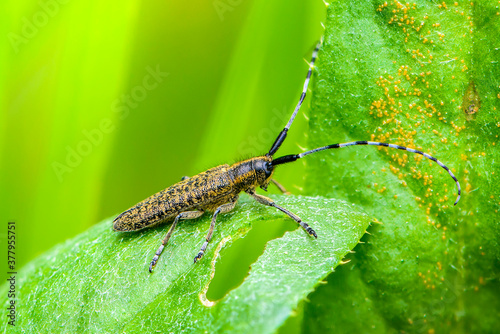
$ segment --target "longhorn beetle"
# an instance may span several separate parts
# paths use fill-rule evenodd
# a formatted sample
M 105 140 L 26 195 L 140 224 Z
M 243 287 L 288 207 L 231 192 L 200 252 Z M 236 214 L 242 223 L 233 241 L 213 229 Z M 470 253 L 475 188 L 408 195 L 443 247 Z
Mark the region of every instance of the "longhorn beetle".
M 448 172 L 455 182 L 458 189 L 458 194 L 455 205 L 459 202 L 461 191 L 460 185 L 457 179 L 447 166 L 432 156 L 414 149 L 392 144 L 368 141 L 358 141 L 328 145 L 298 154 L 288 155 L 273 159 L 274 155 L 283 143 L 304 99 L 321 42 L 319 42 L 313 52 L 309 68 L 298 104 L 285 127 L 278 136 L 267 154 L 239 162 L 232 165 L 225 164 L 210 169 L 192 177 L 185 177 L 179 182 L 153 195 L 117 216 L 114 220 L 112 228 L 116 231 L 129 232 L 151 227 L 173 219 L 172 224 L 149 266 L 149 271 L 152 272 L 165 246 L 168 242 L 176 226 L 180 220 L 193 219 L 199 217 L 205 212 L 213 212 L 210 227 L 205 240 L 199 252 L 194 259 L 195 263 L 202 258 L 212 237 L 217 217 L 221 213 L 227 213 L 235 207 L 240 192 L 244 191 L 260 203 L 280 210 L 298 223 L 308 234 L 317 238 L 316 232 L 297 215 L 280 206 L 270 199 L 255 192 L 256 187 L 266 190 L 271 181 L 283 191 L 285 190 L 279 183 L 272 179 L 276 166 L 295 161 L 308 155 L 325 150 L 358 145 L 369 145 L 389 147 L 422 155 L 426 158 L 435 162 Z

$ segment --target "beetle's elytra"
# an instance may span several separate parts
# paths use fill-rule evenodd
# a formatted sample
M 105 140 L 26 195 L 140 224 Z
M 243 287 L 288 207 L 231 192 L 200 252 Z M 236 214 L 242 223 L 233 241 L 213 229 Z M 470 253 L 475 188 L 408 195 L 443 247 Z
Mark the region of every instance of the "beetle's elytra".
M 362 141 L 328 145 L 295 155 L 288 155 L 273 159 L 274 155 L 286 138 L 288 130 L 292 124 L 305 97 L 314 64 L 321 43 L 320 41 L 314 50 L 300 99 L 286 126 L 280 133 L 269 151 L 266 155 L 256 157 L 229 165 L 221 165 L 208 170 L 190 178 L 185 178 L 181 181 L 155 194 L 122 213 L 115 218 L 113 224 L 113 230 L 124 232 L 135 231 L 173 220 L 172 224 L 150 264 L 149 271 L 152 272 L 164 248 L 171 236 L 179 220 L 196 218 L 207 212 L 213 212 L 210 228 L 201 249 L 195 257 L 194 262 L 201 259 L 211 239 L 218 214 L 231 211 L 235 206 L 240 192 L 245 192 L 262 204 L 274 207 L 286 214 L 298 223 L 308 234 L 317 238 L 316 232 L 298 216 L 277 204 L 272 200 L 255 192 L 257 186 L 265 190 L 272 181 L 284 192 L 283 187 L 272 178 L 276 166 L 295 161 L 307 155 L 326 150 L 358 145 L 366 145 L 383 146 L 403 150 L 421 155 L 437 163 L 448 172 L 455 182 L 458 189 L 457 204 L 460 198 L 461 190 L 459 182 L 449 168 L 435 158 L 423 152 L 402 146 L 380 142 Z

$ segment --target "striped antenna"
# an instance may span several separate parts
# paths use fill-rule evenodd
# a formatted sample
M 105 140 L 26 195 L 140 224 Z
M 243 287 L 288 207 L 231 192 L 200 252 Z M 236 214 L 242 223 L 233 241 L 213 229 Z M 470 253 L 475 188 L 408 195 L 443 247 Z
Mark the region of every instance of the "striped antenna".
M 317 148 L 309 151 L 294 155 L 289 155 L 278 158 L 272 161 L 272 165 L 275 166 L 295 161 L 303 157 L 320 151 L 358 145 L 366 145 L 381 146 L 393 148 L 407 151 L 413 153 L 419 154 L 430 160 L 435 162 L 449 173 L 449 174 L 455 182 L 458 189 L 458 195 L 454 205 L 456 205 L 460 199 L 461 195 L 461 188 L 459 182 L 455 176 L 447 166 L 434 157 L 426 153 L 413 149 L 397 145 L 385 143 L 378 142 L 364 141 L 356 141 L 354 142 L 342 143 L 329 145 Z
M 270 150 L 265 156 L 273 156 L 277 151 L 280 147 L 284 141 L 287 135 L 288 130 L 291 126 L 305 98 L 309 82 L 312 74 L 312 70 L 320 47 L 322 43 L 322 38 L 317 44 L 313 52 L 311 61 L 309 64 L 309 69 L 304 83 L 303 90 L 298 103 L 286 126 L 280 133 L 276 139 Z

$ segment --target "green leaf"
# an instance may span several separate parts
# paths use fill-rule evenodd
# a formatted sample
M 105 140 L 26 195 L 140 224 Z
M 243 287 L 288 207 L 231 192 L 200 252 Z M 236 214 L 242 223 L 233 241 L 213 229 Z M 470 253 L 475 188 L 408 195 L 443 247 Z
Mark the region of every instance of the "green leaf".
M 219 216 L 215 232 L 206 254 L 200 262 L 193 264 L 193 260 L 205 238 L 211 219 L 207 216 L 195 220 L 182 222 L 175 231 L 153 274 L 148 273 L 148 265 L 168 227 L 164 225 L 156 228 L 128 234 L 112 232 L 112 219 L 106 220 L 73 239 L 59 245 L 21 270 L 17 278 L 17 327 L 26 332 L 118 332 L 138 332 L 148 327 L 148 331 L 173 332 L 198 332 L 207 331 L 244 332 L 271 333 L 281 326 L 300 302 L 330 273 L 340 264 L 343 257 L 356 245 L 371 221 L 366 214 L 357 212 L 353 206 L 342 201 L 317 197 L 273 196 L 277 202 L 299 215 L 318 231 L 318 239 L 312 238 L 299 228 L 269 242 L 264 252 L 252 266 L 249 274 L 242 284 L 218 301 L 209 301 L 205 295 L 214 273 L 217 260 L 222 250 L 237 239 L 245 236 L 254 224 L 275 224 L 285 220 L 292 224 L 296 224 L 276 209 L 265 207 L 244 196 L 233 212 Z M 3 285 L 0 292 L 3 299 L 7 296 L 7 285 Z M 1 303 L 3 309 L 7 308 L 8 300 Z M 8 325 L 3 321 L 4 332 Z
M 500 156 L 498 152 L 500 129 L 500 20 L 498 3 L 489 1 L 431 2 L 358 1 L 354 2 L 332 2 L 328 9 L 324 44 L 317 63 L 310 127 L 310 148 L 340 142 L 363 140 L 389 142 L 422 150 L 436 157 L 450 167 L 461 183 L 463 192 L 461 200 L 455 208 L 456 185 L 446 172 L 436 164 L 411 153 L 391 149 L 359 146 L 319 153 L 308 158 L 307 194 L 339 198 L 361 206 L 381 223 L 372 229 L 350 264 L 328 278 L 329 283 L 310 296 L 311 303 L 306 304 L 303 326 L 309 332 L 437 332 L 496 332 L 500 326 L 500 265 L 500 227 L 498 210 L 500 206 Z

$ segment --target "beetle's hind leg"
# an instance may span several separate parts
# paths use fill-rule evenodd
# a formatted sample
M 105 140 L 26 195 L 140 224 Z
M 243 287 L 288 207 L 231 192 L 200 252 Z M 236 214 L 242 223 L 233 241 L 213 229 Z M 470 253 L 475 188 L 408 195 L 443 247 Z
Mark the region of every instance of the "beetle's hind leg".
M 200 217 L 205 212 L 200 210 L 201 211 L 189 211 L 183 212 L 177 215 L 174 220 L 168 232 L 159 248 L 156 252 L 150 264 L 149 271 L 152 272 L 165 246 L 169 240 L 179 220 L 194 219 Z
M 274 207 L 288 215 L 290 217 L 298 223 L 308 234 L 313 236 L 317 239 L 317 235 L 315 231 L 306 223 L 302 221 L 300 217 L 288 210 L 279 206 L 273 201 L 271 199 L 256 193 L 254 189 L 252 189 L 245 191 L 260 203 L 269 206 Z
M 218 207 L 215 211 L 212 217 L 210 228 L 205 241 L 202 246 L 199 252 L 195 257 L 194 259 L 194 263 L 201 259 L 212 237 L 214 229 L 217 216 L 220 213 L 226 213 L 234 209 L 235 205 L 236 205 L 237 197 L 232 202 L 224 204 Z

